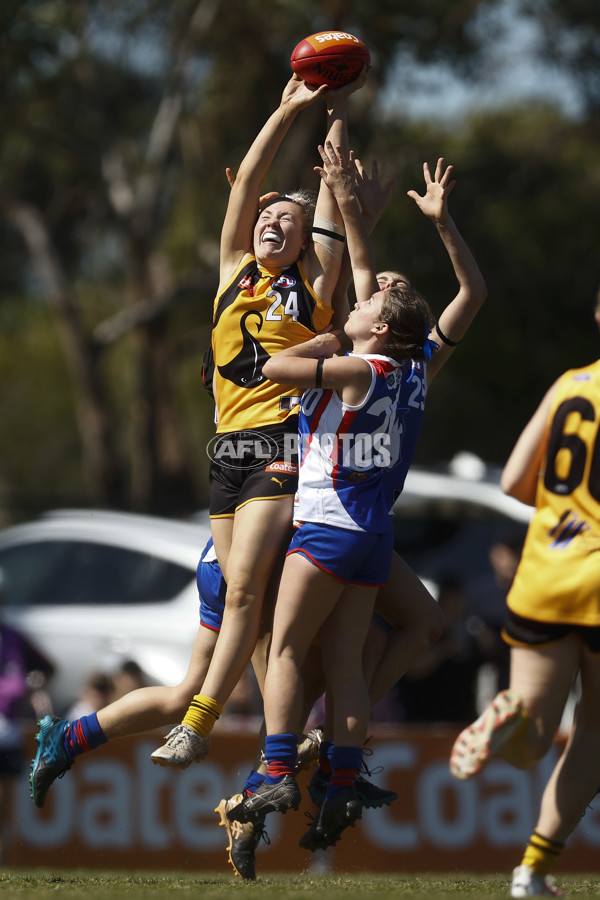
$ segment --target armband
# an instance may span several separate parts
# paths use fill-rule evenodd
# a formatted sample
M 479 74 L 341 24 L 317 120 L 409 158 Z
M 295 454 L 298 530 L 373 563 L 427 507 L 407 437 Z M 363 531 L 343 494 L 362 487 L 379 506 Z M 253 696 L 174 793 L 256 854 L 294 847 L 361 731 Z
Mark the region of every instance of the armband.
M 461 341 L 453 341 L 446 337 L 443 332 L 442 332 L 438 322 L 435 326 L 435 328 L 439 336 L 443 343 L 451 347 L 457 346 Z
M 340 233 L 339 226 L 319 216 L 315 216 L 311 230 L 313 242 L 321 245 L 335 258 L 340 261 L 343 255 L 346 239 L 344 233 Z
M 323 371 L 324 359 L 320 358 L 317 363 L 316 375 L 316 379 L 315 388 L 322 388 L 322 375 Z

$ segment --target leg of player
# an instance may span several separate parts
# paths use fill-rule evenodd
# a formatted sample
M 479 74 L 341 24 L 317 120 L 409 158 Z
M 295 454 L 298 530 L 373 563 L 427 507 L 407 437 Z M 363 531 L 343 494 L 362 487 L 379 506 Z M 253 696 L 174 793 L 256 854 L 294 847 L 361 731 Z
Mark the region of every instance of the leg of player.
M 323 622 L 334 607 L 344 587 L 342 583 L 320 569 L 298 552 L 287 556 L 274 615 L 273 637 L 265 686 L 265 714 L 267 722 L 267 736 L 264 749 L 270 768 L 262 786 L 232 814 L 241 821 L 247 821 L 271 811 L 285 811 L 290 808 L 297 808 L 300 801 L 300 792 L 294 776 L 297 760 L 297 736 L 301 728 L 304 708 L 302 669 L 310 649 Z
M 215 810 L 219 817 L 219 827 L 225 827 L 228 838 L 227 852 L 229 862 L 232 866 L 236 875 L 245 880 L 256 880 L 255 852 L 261 840 L 270 843 L 265 827 L 264 817 L 243 823 L 229 817 L 227 814 L 243 803 L 244 799 L 251 797 L 263 782 L 267 771 L 266 761 L 263 752 L 258 752 L 254 767 L 249 774 L 241 791 L 228 798 L 222 799 Z M 323 730 L 317 726 L 301 737 L 298 749 L 296 771 L 310 767 L 318 758 L 319 749 Z M 305 694 L 308 699 L 308 713 L 314 702 L 322 692 L 322 673 L 319 654 L 317 670 L 309 676 L 309 684 L 305 681 Z M 265 730 L 263 722 L 259 736 L 259 746 L 264 747 Z M 311 689 L 310 684 L 311 679 L 316 688 Z
M 335 607 L 321 628 L 321 640 L 328 650 L 323 659 L 326 680 L 331 692 L 333 707 L 333 732 L 335 745 L 331 757 L 331 773 L 325 799 L 316 820 L 300 842 L 301 846 L 311 850 L 323 849 L 336 843 L 345 828 L 352 825 L 361 817 L 363 805 L 357 795 L 356 782 L 361 768 L 371 706 L 363 669 L 363 653 L 366 636 L 370 625 L 377 588 L 353 584 L 347 584 Z
M 232 867 L 236 876 L 246 880 L 256 880 L 255 852 L 261 839 L 268 843 L 269 839 L 264 824 L 264 819 L 244 824 L 229 820 L 227 813 L 241 803 L 245 797 L 250 796 L 263 781 L 267 770 L 263 752 L 259 750 L 241 791 L 221 800 L 215 810 L 219 818 L 219 827 L 225 828 L 227 836 L 227 847 L 228 861 Z M 263 607 L 259 635 L 252 657 L 252 664 L 259 688 L 263 692 L 272 625 L 272 601 L 268 590 Z M 264 719 L 258 737 L 258 745 L 261 749 L 264 745 L 265 729 Z
M 72 722 L 53 716 L 47 716 L 41 720 L 36 738 L 38 747 L 32 766 L 30 779 L 31 795 L 37 807 L 43 807 L 48 791 L 55 779 L 71 768 L 77 756 L 94 749 L 110 740 L 171 724 L 181 718 L 189 702 L 189 698 L 204 680 L 217 639 L 217 633 L 201 626 L 198 631 L 186 676 L 181 683 L 175 686 L 152 686 L 141 688 L 124 695 L 113 703 L 97 712 Z
M 269 844 L 269 839 L 265 828 L 264 817 L 259 818 L 252 822 L 242 823 L 232 820 L 228 816 L 228 812 L 241 804 L 246 796 L 251 796 L 259 785 L 263 782 L 267 769 L 262 753 L 258 752 L 254 766 L 246 780 L 241 792 L 221 800 L 215 810 L 219 817 L 219 827 L 225 827 L 228 839 L 227 852 L 229 861 L 236 875 L 245 880 L 256 880 L 255 853 L 261 839 Z M 259 738 L 259 746 L 263 746 L 264 738 L 264 723 Z
M 303 699 L 304 697 L 302 719 L 305 728 L 314 705 L 325 692 L 326 686 L 321 657 L 321 649 L 320 642 L 311 644 L 302 668 Z M 324 726 L 320 724 L 299 735 L 296 771 L 306 770 L 318 761 L 321 742 L 323 738 Z
M 437 640 L 443 631 L 444 617 L 437 603 L 410 568 L 398 554 L 394 553 L 389 581 L 378 590 L 374 614 L 365 645 L 363 656 L 363 665 L 372 707 L 384 697 L 402 677 L 413 662 Z M 374 784 L 364 775 L 371 775 L 367 766 L 363 760 L 363 774 L 359 774 L 355 785 L 358 797 L 365 808 L 376 808 L 389 805 L 398 798 L 398 793 Z M 319 803 L 324 799 L 329 773 L 328 753 L 332 752 L 332 732 L 326 731 L 326 743 L 322 750 L 320 765 L 311 782 L 309 792 L 314 802 Z
M 261 750 L 257 755 L 254 767 L 249 774 L 241 791 L 221 800 L 215 811 L 219 816 L 219 825 L 226 828 L 228 839 L 228 859 L 236 874 L 246 880 L 254 880 L 256 876 L 255 853 L 261 839 L 268 843 L 269 839 L 264 824 L 264 817 L 253 822 L 241 823 L 229 818 L 228 813 L 254 794 L 257 788 L 263 783 L 267 770 L 264 754 Z M 283 561 L 271 577 L 263 608 L 260 635 L 252 657 L 252 663 L 259 687 L 263 694 L 272 629 L 273 612 Z M 324 690 L 324 678 L 321 663 L 320 648 L 313 645 L 309 651 L 302 672 L 305 701 L 303 719 L 305 722 L 314 704 Z M 318 728 L 314 728 L 302 736 L 298 749 L 297 769 L 307 768 L 317 759 L 322 731 Z M 259 746 L 264 749 L 265 728 L 263 723 L 259 736 Z
M 308 790 L 311 800 L 320 808 L 325 799 L 331 774 L 331 758 L 334 746 L 333 733 L 333 703 L 330 688 L 327 686 L 325 704 L 325 719 L 322 738 L 319 747 L 318 763 L 309 785 Z
M 380 659 L 376 663 L 371 659 L 372 674 L 368 681 L 372 705 L 378 703 L 402 677 L 414 662 L 440 637 L 444 628 L 444 616 L 437 603 L 420 580 L 398 554 L 394 553 L 392 557 L 392 566 L 389 581 L 378 591 L 375 610 L 392 628 Z
M 511 893 L 513 897 L 533 896 L 537 894 L 560 894 L 549 875 L 568 839 L 600 786 L 600 656 L 581 643 L 581 694 L 569 739 L 544 791 L 539 816 L 534 830 L 525 849 L 521 864 L 514 870 Z
M 279 500 L 253 501 L 236 512 L 231 546 L 226 568 L 227 593 L 222 628 L 202 691 L 221 704 L 226 701 L 251 658 L 258 638 L 263 600 L 271 574 L 286 550 L 291 516 L 291 500 Z
M 552 743 L 579 663 L 579 641 L 574 635 L 539 649 L 512 647 L 510 689 L 500 693 L 478 719 L 458 736 L 451 753 L 450 768 L 453 775 L 460 780 L 466 780 L 479 773 L 496 754 L 518 768 L 527 768 L 535 764 L 545 755 Z
M 272 572 L 285 551 L 291 518 L 291 497 L 278 500 L 254 500 L 237 510 L 234 519 L 231 547 L 223 552 L 227 559 L 225 575 L 227 590 L 222 626 L 208 671 L 200 692 L 194 696 L 181 724 L 190 736 L 190 748 L 193 741 L 192 732 L 199 736 L 205 746 L 209 746 L 209 737 L 226 701 L 238 682 L 252 656 L 259 634 L 263 599 Z M 151 754 L 152 761 L 161 765 L 184 767 L 190 763 L 189 755 L 179 741 L 173 747 L 168 739 L 165 744 Z M 223 528 L 228 526 L 227 520 L 216 519 L 212 521 L 216 552 L 221 553 Z

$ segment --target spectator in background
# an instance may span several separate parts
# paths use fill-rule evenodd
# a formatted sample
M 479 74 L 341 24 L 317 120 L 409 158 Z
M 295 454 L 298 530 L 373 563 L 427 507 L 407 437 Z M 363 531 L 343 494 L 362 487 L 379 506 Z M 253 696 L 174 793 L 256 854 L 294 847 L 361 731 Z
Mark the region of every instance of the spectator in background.
M 11 820 L 10 803 L 14 779 L 23 771 L 23 719 L 34 714 L 36 718 L 51 713 L 51 704 L 45 688 L 46 680 L 54 673 L 54 667 L 38 648 L 33 645 L 28 638 L 2 620 L 2 613 L 7 588 L 4 575 L 0 569 L 0 864 L 4 864 L 9 842 L 8 827 Z
M 129 659 L 124 661 L 112 678 L 113 685 L 112 700 L 116 700 L 128 693 L 134 690 L 141 688 L 146 687 L 148 683 L 145 673 L 139 664 L 134 659 Z
M 92 672 L 81 687 L 76 700 L 65 714 L 70 721 L 95 712 L 108 704 L 112 700 L 114 687 L 113 680 L 109 675 L 103 672 Z
M 90 673 L 80 690 L 77 699 L 65 713 L 67 720 L 73 721 L 96 712 L 134 690 L 146 686 L 147 682 L 144 672 L 135 660 L 129 659 L 124 661 L 114 673 L 110 674 L 106 672 L 98 671 Z
M 471 581 L 467 588 L 467 612 L 469 629 L 477 638 L 480 645 L 485 651 L 488 660 L 482 658 L 478 681 L 477 715 L 482 711 L 499 691 L 505 689 L 509 684 L 510 650 L 501 637 L 506 607 L 506 599 L 513 582 L 522 553 L 526 528 L 519 530 L 511 528 L 498 536 L 489 549 L 490 572 Z

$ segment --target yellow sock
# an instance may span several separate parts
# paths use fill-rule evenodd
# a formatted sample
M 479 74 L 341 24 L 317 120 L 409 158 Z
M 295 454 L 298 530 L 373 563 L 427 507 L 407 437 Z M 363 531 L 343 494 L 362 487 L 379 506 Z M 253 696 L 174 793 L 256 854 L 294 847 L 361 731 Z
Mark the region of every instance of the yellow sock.
M 187 725 L 193 729 L 197 734 L 203 737 L 207 737 L 210 733 L 223 708 L 221 704 L 209 697 L 199 694 L 194 696 L 192 701 L 183 719 L 183 724 Z
M 564 847 L 563 843 L 555 842 L 545 838 L 535 831 L 534 831 L 528 842 L 521 864 L 526 865 L 536 872 L 542 875 L 548 874 L 553 866 Z

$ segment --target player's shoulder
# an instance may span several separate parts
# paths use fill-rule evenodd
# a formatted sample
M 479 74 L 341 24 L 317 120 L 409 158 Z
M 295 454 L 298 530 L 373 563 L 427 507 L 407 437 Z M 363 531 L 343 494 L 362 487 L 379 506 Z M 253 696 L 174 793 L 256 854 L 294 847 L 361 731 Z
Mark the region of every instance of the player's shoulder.
M 568 369 L 557 379 L 557 385 L 567 388 L 594 383 L 595 385 L 600 384 L 600 359 L 584 366 Z

